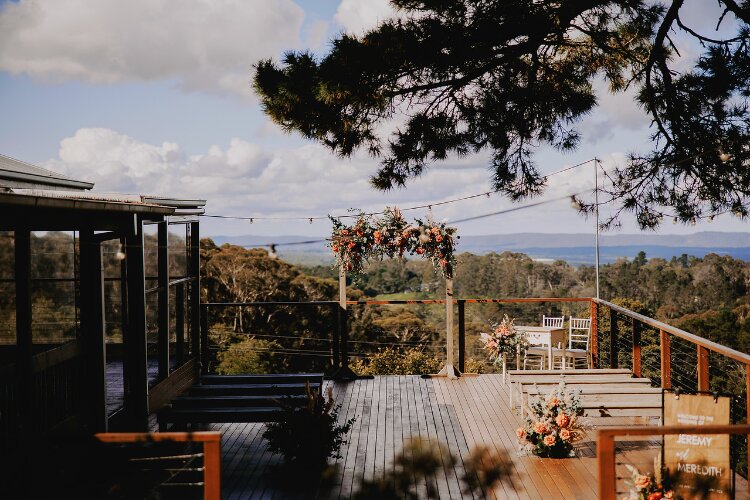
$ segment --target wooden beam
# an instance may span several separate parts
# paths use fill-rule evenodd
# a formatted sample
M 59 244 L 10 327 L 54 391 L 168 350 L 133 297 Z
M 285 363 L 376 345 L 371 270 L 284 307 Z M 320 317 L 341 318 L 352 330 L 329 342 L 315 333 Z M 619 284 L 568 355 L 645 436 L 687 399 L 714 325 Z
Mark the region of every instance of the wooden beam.
M 465 360 L 466 356 L 465 343 L 465 301 L 461 299 L 457 300 L 458 306 L 458 351 L 459 355 L 458 364 L 458 369 L 462 374 L 465 370 Z
M 84 419 L 92 432 L 107 432 L 106 381 L 105 310 L 102 250 L 101 245 L 92 228 L 80 231 L 80 304 L 81 338 L 84 356 L 84 367 L 86 380 L 84 404 L 86 414 Z
M 618 368 L 618 346 L 617 341 L 618 333 L 617 312 L 611 308 L 609 309 L 610 329 L 610 364 L 609 368 Z
M 185 283 L 180 283 L 175 286 L 175 325 L 176 333 L 175 354 L 178 365 L 182 365 L 185 359 Z
M 698 368 L 697 366 L 698 376 L 698 391 L 709 391 L 709 350 L 702 346 L 697 346 Z
M 661 372 L 661 387 L 669 390 L 672 386 L 671 373 L 671 339 L 668 333 L 664 330 L 660 330 L 660 350 Z
M 170 334 L 169 328 L 170 324 L 169 279 L 168 225 L 166 221 L 162 221 L 158 223 L 157 247 L 157 274 L 158 298 L 157 317 L 158 339 L 157 343 L 158 357 L 158 380 L 164 380 L 169 376 L 170 360 L 170 344 L 169 340 Z
M 599 489 L 597 498 L 601 500 L 614 500 L 616 497 L 616 470 L 614 437 L 598 431 L 597 438 L 597 445 L 598 485 Z
M 126 237 L 126 256 L 125 261 L 127 269 L 127 324 L 128 328 L 127 335 L 124 339 L 124 377 L 126 381 L 125 394 L 125 407 L 128 413 L 129 429 L 137 431 L 148 431 L 148 378 L 146 328 L 144 251 L 143 233 L 141 220 L 136 218 L 133 227 L 129 227 Z
M 641 323 L 631 318 L 632 342 L 632 369 L 635 376 L 639 378 L 642 376 L 642 367 L 641 344 Z
M 591 362 L 592 366 L 589 368 L 599 368 L 599 348 L 598 325 L 598 316 L 599 311 L 598 304 L 592 300 L 590 301 L 591 333 Z
M 188 300 L 189 302 L 189 329 L 191 336 L 191 350 L 192 356 L 200 356 L 201 362 L 201 370 L 204 374 L 208 369 L 208 331 L 201 329 L 200 284 L 200 243 L 199 222 L 191 222 L 189 226 L 190 228 L 189 250 L 188 269 L 188 276 L 196 278 L 190 284 Z
M 34 401 L 32 360 L 33 356 L 32 307 L 31 272 L 31 234 L 29 228 L 17 229 L 14 233 L 16 328 L 16 369 L 20 424 L 22 433 L 33 431 L 33 411 Z

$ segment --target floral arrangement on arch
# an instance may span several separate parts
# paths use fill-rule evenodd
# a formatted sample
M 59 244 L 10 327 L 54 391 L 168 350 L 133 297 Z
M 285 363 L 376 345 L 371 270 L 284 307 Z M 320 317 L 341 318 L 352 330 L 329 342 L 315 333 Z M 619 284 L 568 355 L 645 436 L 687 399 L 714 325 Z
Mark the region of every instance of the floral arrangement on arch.
M 330 217 L 333 224 L 332 236 L 329 245 L 333 252 L 336 259 L 336 265 L 355 275 L 361 274 L 364 267 L 375 244 L 374 228 L 366 214 L 360 213 L 352 226 L 347 226 L 337 219 Z
M 527 406 L 528 417 L 525 425 L 516 431 L 522 450 L 541 457 L 563 458 L 575 456 L 574 445 L 585 437 L 586 429 L 591 426 L 580 417 L 582 410 L 578 391 L 569 392 L 566 388 L 565 383 L 561 382 L 559 386 L 552 390 L 544 397 L 537 397 L 531 400 Z
M 631 478 L 626 478 L 624 482 L 629 489 L 628 494 L 621 499 L 624 500 L 644 500 L 679 499 L 683 498 L 675 494 L 671 486 L 673 482 L 669 475 L 664 473 L 661 460 L 661 453 L 658 453 L 654 460 L 654 474 L 643 474 L 635 467 L 629 464 L 625 464 L 625 466 L 631 474 Z
M 483 345 L 483 349 L 488 353 L 491 360 L 500 363 L 503 354 L 514 356 L 517 352 L 525 350 L 528 346 L 528 342 L 525 335 L 520 331 L 515 328 L 514 323 L 515 319 L 511 319 L 506 313 L 500 322 L 492 324 L 492 332 L 488 333 L 480 333 L 480 341 Z
M 353 226 L 347 226 L 337 219 L 329 216 L 333 224 L 330 246 L 336 259 L 336 265 L 341 267 L 353 275 L 361 274 L 365 265 L 371 257 L 402 257 L 404 253 L 415 253 L 430 259 L 435 269 L 447 278 L 452 278 L 455 266 L 454 239 L 455 228 L 448 227 L 445 222 L 437 223 L 429 220 L 425 222 L 415 218 L 415 224 L 409 225 L 397 208 L 387 207 L 380 219 L 360 213 Z

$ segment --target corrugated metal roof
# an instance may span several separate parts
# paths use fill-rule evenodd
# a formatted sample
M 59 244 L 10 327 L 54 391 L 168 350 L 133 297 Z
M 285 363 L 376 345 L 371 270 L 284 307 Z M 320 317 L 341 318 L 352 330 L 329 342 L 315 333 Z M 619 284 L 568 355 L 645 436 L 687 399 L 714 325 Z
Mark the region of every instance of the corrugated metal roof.
M 136 205 L 159 206 L 173 209 L 175 214 L 195 215 L 202 213 L 206 200 L 193 200 L 169 198 L 135 194 L 85 192 L 77 191 L 33 189 L 14 188 L 10 191 L 14 194 L 49 199 L 60 199 L 86 201 L 119 203 Z
M 76 180 L 50 170 L 0 154 L 0 186 L 31 188 L 39 187 L 40 188 L 48 187 L 79 190 L 88 190 L 94 187 L 93 183 Z

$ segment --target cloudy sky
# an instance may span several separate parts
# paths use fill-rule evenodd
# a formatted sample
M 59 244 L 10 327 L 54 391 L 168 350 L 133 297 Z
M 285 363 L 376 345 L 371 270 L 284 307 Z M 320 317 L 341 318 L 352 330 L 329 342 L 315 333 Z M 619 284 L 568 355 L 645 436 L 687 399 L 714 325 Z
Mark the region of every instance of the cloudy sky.
M 392 14 L 386 0 L 40 0 L 0 1 L 0 153 L 96 183 L 96 191 L 132 192 L 207 199 L 208 214 L 254 217 L 305 217 L 345 213 L 348 208 L 378 210 L 387 205 L 414 206 L 489 191 L 488 159 L 480 155 L 436 166 L 406 189 L 382 194 L 371 189 L 367 180 L 378 164 L 364 155 L 342 161 L 317 144 L 283 133 L 265 118 L 250 87 L 251 66 L 261 58 L 278 58 L 284 51 L 307 48 L 322 54 L 339 32 L 360 32 Z M 536 158 L 542 172 L 550 173 L 598 156 L 607 168 L 623 160 L 628 151 L 647 150 L 648 120 L 627 96 L 612 97 L 604 92 L 599 96 L 601 106 L 579 126 L 585 138 L 577 153 L 564 154 L 542 149 Z M 594 223 L 577 215 L 566 200 L 458 226 L 464 235 L 522 232 L 592 232 Z M 256 221 L 252 226 L 242 221 L 204 219 L 203 234 L 325 235 L 330 229 L 326 222 Z M 434 208 L 434 218 L 453 220 L 508 209 L 513 205 L 498 195 Z M 545 199 L 592 190 L 595 172 L 590 164 L 552 177 Z M 746 224 L 724 215 L 711 223 L 688 228 L 667 223 L 660 232 L 681 233 L 702 230 L 746 231 Z M 705 11 L 709 2 L 694 0 L 688 17 L 697 26 L 716 20 Z M 636 232 L 633 221 L 625 218 L 621 232 Z M 693 48 L 684 45 L 683 54 L 688 58 Z

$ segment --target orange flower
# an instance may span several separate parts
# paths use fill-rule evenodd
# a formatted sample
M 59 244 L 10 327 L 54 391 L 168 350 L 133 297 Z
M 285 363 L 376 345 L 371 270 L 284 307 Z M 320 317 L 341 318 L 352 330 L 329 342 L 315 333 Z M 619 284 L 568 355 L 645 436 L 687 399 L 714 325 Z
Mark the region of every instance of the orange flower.
M 346 236 L 350 233 L 349 232 L 347 229 L 343 229 L 342 231 L 341 229 L 341 235 Z
M 441 241 L 442 243 L 443 237 L 439 234 L 437 234 L 435 238 L 436 242 L 440 243 Z
M 418 255 L 422 255 L 424 253 L 424 249 L 421 247 L 417 247 L 416 252 Z
M 533 425 L 533 429 L 535 433 L 540 434 L 544 434 L 547 432 L 547 428 L 545 424 L 542 422 L 535 422 Z
M 446 259 L 442 259 L 441 258 L 440 263 L 442 267 L 446 267 L 448 263 Z
M 375 242 L 378 244 L 380 244 L 382 240 L 382 235 L 379 230 L 378 232 L 376 229 L 373 234 Z
M 549 447 L 553 446 L 555 444 L 556 440 L 555 436 L 551 435 L 553 434 L 549 434 L 543 437 L 543 444 Z
M 646 475 L 640 475 L 635 479 L 634 483 L 637 489 L 641 490 L 645 489 L 650 485 L 651 481 L 650 477 Z
M 569 424 L 570 420 L 570 419 L 566 414 L 562 413 L 559 413 L 555 420 L 558 426 L 561 427 L 565 427 Z
M 663 498 L 663 494 L 660 492 L 655 492 L 648 495 L 647 500 L 660 500 Z
M 560 437 L 563 441 L 568 441 L 571 439 L 572 435 L 569 429 L 564 428 L 562 429 L 561 429 L 559 433 Z
M 356 231 L 356 235 L 360 237 L 363 236 L 364 233 L 363 232 L 361 229 L 357 229 Z
M 332 250 L 334 253 L 338 253 L 340 249 L 339 246 L 335 245 L 332 246 Z
M 348 249 L 352 249 L 357 245 L 353 242 L 350 242 L 348 245 Z
M 440 229 L 437 227 L 433 227 L 431 230 L 432 234 L 434 234 L 436 235 L 440 233 Z
M 525 439 L 526 436 L 526 432 L 524 428 L 518 428 L 516 431 L 517 436 L 519 440 L 521 440 Z

